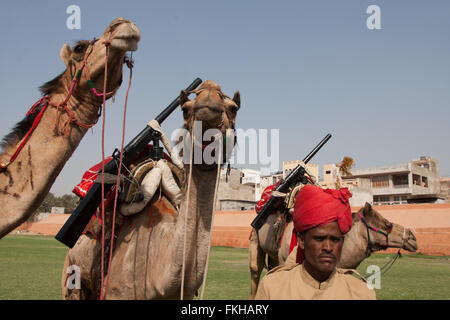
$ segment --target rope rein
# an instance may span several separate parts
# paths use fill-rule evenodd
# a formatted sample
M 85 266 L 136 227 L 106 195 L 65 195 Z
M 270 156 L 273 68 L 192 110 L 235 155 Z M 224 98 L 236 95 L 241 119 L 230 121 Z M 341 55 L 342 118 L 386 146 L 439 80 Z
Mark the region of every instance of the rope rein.
M 210 253 L 211 248 L 212 232 L 214 219 L 214 215 L 216 207 L 217 198 L 219 182 L 220 182 L 220 173 L 222 160 L 223 150 L 223 144 L 220 144 L 217 173 L 216 180 L 215 190 L 213 199 L 214 199 L 212 216 L 211 220 L 208 246 L 206 264 L 204 274 L 202 287 L 201 291 L 200 300 L 203 300 L 206 283 L 208 269 Z
M 85 77 L 90 88 L 93 94 L 96 96 L 105 98 L 105 96 L 110 94 L 115 93 L 116 89 L 111 92 L 107 93 L 98 94 L 96 90 L 90 77 L 89 71 L 87 67 L 87 60 L 93 50 L 93 46 L 98 39 L 94 38 L 91 42 L 89 46 L 86 51 L 81 68 L 77 71 L 75 76 L 72 81 L 68 94 L 62 103 L 56 104 L 50 101 L 49 104 L 57 109 L 54 132 L 59 135 L 59 130 L 58 126 L 60 115 L 61 110 L 64 109 L 69 117 L 64 126 L 64 134 L 69 136 L 70 124 L 72 122 L 79 126 L 83 128 L 88 129 L 92 127 L 97 123 L 99 118 L 101 115 L 101 105 L 98 112 L 97 117 L 92 123 L 88 124 L 83 123 L 77 119 L 74 113 L 68 105 L 68 102 L 73 93 L 76 86 L 81 76 L 83 69 L 85 72 Z M 109 40 L 105 40 L 103 43 L 106 48 L 106 53 L 105 62 L 107 60 L 109 49 L 110 44 L 111 44 Z M 104 86 L 104 92 L 106 92 L 106 86 Z M 104 80 L 104 85 L 106 82 L 106 77 Z
M 184 296 L 184 292 L 185 270 L 186 258 L 187 236 L 187 225 L 188 217 L 190 197 L 190 190 L 192 177 L 193 161 L 193 156 L 194 152 L 193 148 L 194 144 L 194 140 L 192 137 L 191 142 L 191 150 L 189 168 L 188 184 L 187 189 L 187 204 L 185 210 L 185 217 L 184 234 L 183 253 L 182 272 L 181 279 L 180 300 L 183 300 Z
M 392 231 L 393 227 L 393 225 L 391 222 L 389 228 L 386 232 L 374 227 L 369 225 L 364 218 L 360 212 L 359 215 L 359 216 L 362 222 L 363 222 L 367 229 L 368 241 L 368 250 L 372 251 L 370 244 L 370 240 L 369 229 L 377 233 L 379 233 L 385 236 L 386 238 L 386 243 L 385 247 L 388 248 L 389 246 L 389 238 L 388 240 L 389 235 Z
M 101 207 L 102 227 L 101 250 L 101 275 L 100 300 L 103 300 L 104 296 L 104 261 L 105 239 L 105 216 L 104 193 L 104 164 L 105 160 L 104 139 L 105 128 L 106 110 L 106 97 L 107 96 L 103 95 L 103 105 L 102 130 L 102 141 L 101 145 L 102 153 L 101 183 Z M 106 92 L 107 67 L 107 60 L 109 52 L 109 44 L 105 43 L 106 49 L 105 58 L 104 77 L 104 81 L 103 92 Z M 112 233 L 111 237 L 115 236 Z
M 386 232 L 374 227 L 369 225 L 361 214 L 359 212 L 360 219 L 364 224 L 366 228 L 367 234 L 367 240 L 368 240 L 366 252 L 367 258 L 373 252 L 370 239 L 370 234 L 369 230 L 382 234 L 386 237 L 386 244 L 385 246 L 386 250 L 389 246 L 388 237 L 392 231 L 393 227 L 393 223 L 390 223 L 390 227 Z M 397 259 L 402 256 L 400 252 L 403 246 L 405 238 L 406 230 L 403 226 L 402 246 L 392 258 L 380 268 L 380 270 L 370 275 L 366 275 L 365 278 L 372 276 L 378 273 L 382 275 L 389 271 Z
M 129 81 L 126 93 L 125 101 L 124 105 L 123 122 L 122 136 L 120 157 L 119 162 L 117 177 L 115 191 L 113 212 L 112 227 L 110 244 L 108 265 L 107 276 L 105 286 L 105 295 L 107 291 L 110 271 L 112 259 L 112 255 L 114 246 L 115 228 L 116 213 L 117 207 L 118 194 L 120 181 L 122 164 L 124 148 L 125 135 L 126 115 L 128 98 L 129 92 L 131 85 L 133 63 L 131 59 L 127 64 L 127 65 L 130 70 L 130 74 Z
M 98 94 L 93 85 L 93 83 L 90 79 L 89 72 L 87 66 L 87 60 L 93 50 L 93 45 L 98 39 L 94 39 L 87 48 L 82 65 L 73 78 L 67 95 L 61 103 L 55 103 L 51 101 L 48 96 L 42 98 L 32 106 L 25 116 L 29 116 L 39 111 L 38 115 L 36 116 L 30 129 L 22 139 L 21 142 L 12 156 L 6 163 L 0 163 L 0 172 L 3 172 L 10 164 L 14 162 L 33 132 L 38 125 L 42 117 L 48 106 L 56 108 L 56 113 L 54 131 L 56 135 L 62 134 L 59 129 L 59 124 L 61 113 L 64 110 L 68 116 L 68 118 L 64 124 L 62 132 L 67 136 L 70 134 L 70 124 L 73 123 L 81 128 L 88 129 L 92 127 L 97 123 L 101 113 L 101 106 L 100 106 L 97 117 L 94 122 L 86 124 L 77 119 L 75 114 L 68 104 L 69 101 L 81 76 L 83 69 L 85 72 L 85 76 L 93 94 L 99 97 L 104 97 L 107 95 L 115 93 L 116 89 L 111 92 L 107 93 Z M 104 43 L 106 47 L 109 47 L 111 41 L 107 40 Z M 106 84 L 106 77 L 104 81 Z
M 48 96 L 43 97 L 31 107 L 26 116 L 39 112 L 35 118 L 31 127 L 22 140 L 20 144 L 8 162 L 4 163 L 0 163 L 0 172 L 4 171 L 17 157 L 20 152 L 39 123 L 48 106 L 56 107 L 56 116 L 54 130 L 55 135 L 61 135 L 59 125 L 61 114 L 63 110 L 67 113 L 68 117 L 63 126 L 62 132 L 67 136 L 70 134 L 70 124 L 73 123 L 82 128 L 88 129 L 94 126 L 98 121 L 103 109 L 102 128 L 102 157 L 101 180 L 101 188 L 102 192 L 101 201 L 101 215 L 102 225 L 101 248 L 101 275 L 100 300 L 103 300 L 106 292 L 109 272 L 111 265 L 113 247 L 114 241 L 115 223 L 117 204 L 118 192 L 120 180 L 124 145 L 126 113 L 129 92 L 131 84 L 133 63 L 131 59 L 125 61 L 130 71 L 130 77 L 125 99 L 123 123 L 122 141 L 118 172 L 115 189 L 115 194 L 112 223 L 112 231 L 110 244 L 108 270 L 106 281 L 106 286 L 104 282 L 105 234 L 105 210 L 104 185 L 105 171 L 104 173 L 105 157 L 104 143 L 105 137 L 106 99 L 107 95 L 114 95 L 118 88 L 110 92 L 106 92 L 108 69 L 108 65 L 109 49 L 111 44 L 110 40 L 104 40 L 105 50 L 105 59 L 103 89 L 103 93 L 98 93 L 91 79 L 87 66 L 87 60 L 93 50 L 93 46 L 98 39 L 94 39 L 87 48 L 82 65 L 73 78 L 67 95 L 61 103 L 55 103 L 49 100 Z M 68 103 L 74 92 L 76 86 L 84 69 L 85 75 L 88 85 L 93 94 L 98 97 L 102 97 L 102 105 L 100 105 L 96 119 L 92 123 L 88 124 L 84 123 L 77 119 L 75 114 L 68 104 Z

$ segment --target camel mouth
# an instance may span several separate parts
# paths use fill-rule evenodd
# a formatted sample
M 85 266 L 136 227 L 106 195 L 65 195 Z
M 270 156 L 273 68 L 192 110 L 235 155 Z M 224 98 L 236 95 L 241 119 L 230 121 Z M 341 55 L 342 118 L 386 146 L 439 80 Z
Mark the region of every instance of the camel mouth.
M 111 40 L 111 47 L 124 51 L 136 51 L 138 47 L 139 37 L 132 35 L 132 36 L 125 37 L 127 36 L 116 37 Z
M 195 107 L 194 109 L 195 115 L 195 119 L 199 121 L 206 121 L 208 122 L 216 120 L 218 121 L 222 118 L 221 117 L 223 111 L 220 107 L 216 106 L 204 106 L 200 107 Z
M 118 25 L 115 30 L 112 37 L 111 42 L 111 46 L 117 49 L 125 51 L 137 51 L 137 45 L 140 40 L 140 31 L 138 27 L 134 23 L 130 22 L 125 22 Z
M 416 241 L 412 240 L 409 240 L 404 244 L 403 249 L 405 249 L 407 251 L 412 252 L 416 252 L 418 248 L 418 245 Z

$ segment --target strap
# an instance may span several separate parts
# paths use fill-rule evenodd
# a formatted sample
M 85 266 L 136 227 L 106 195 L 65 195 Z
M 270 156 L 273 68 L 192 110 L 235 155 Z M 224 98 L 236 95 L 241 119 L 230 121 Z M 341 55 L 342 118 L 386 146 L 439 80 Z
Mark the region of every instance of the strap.
M 171 143 L 163 132 L 161 128 L 159 122 L 154 119 L 152 119 L 148 124 L 149 128 L 150 127 L 161 134 L 161 140 L 164 146 L 169 153 L 170 156 L 173 162 L 179 169 L 183 170 L 184 166 L 181 160 L 178 156 L 177 154 L 172 151 Z
M 38 114 L 35 118 L 31 127 L 14 153 L 11 157 L 9 161 L 0 164 L 0 172 L 3 172 L 17 157 L 23 148 L 36 127 L 39 123 L 49 103 L 47 95 L 33 105 L 27 113 L 26 115 L 29 116 L 38 111 L 40 112 Z

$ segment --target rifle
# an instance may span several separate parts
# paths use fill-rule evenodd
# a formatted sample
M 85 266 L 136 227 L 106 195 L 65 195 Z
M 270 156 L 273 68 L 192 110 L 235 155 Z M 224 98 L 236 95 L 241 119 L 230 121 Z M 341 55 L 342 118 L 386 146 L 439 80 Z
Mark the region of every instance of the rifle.
M 101 200 L 101 183 L 93 183 L 93 185 L 55 237 L 59 241 L 71 248 L 73 247 L 89 222 L 93 213 L 94 213 L 100 204 Z M 130 165 L 135 159 L 147 146 L 150 140 L 157 141 L 160 137 L 160 133 L 147 125 L 133 140 L 124 147 L 122 163 L 126 167 Z M 179 96 L 168 105 L 155 119 L 160 124 L 180 105 L 180 98 Z M 107 163 L 104 168 L 104 172 L 116 175 L 118 174 L 118 165 L 119 151 L 117 148 L 113 153 L 112 160 Z M 192 91 L 202 83 L 201 79 L 197 78 L 184 90 L 187 92 Z M 162 158 L 162 149 L 159 145 L 155 145 L 152 151 L 157 153 L 156 156 Z M 104 189 L 105 195 L 111 189 L 113 185 L 105 183 Z
M 273 192 L 277 191 L 279 192 L 286 193 L 293 187 L 299 183 L 307 184 L 309 180 L 305 177 L 306 170 L 300 163 L 295 169 L 291 171 L 287 177 L 283 180 L 280 183 L 276 188 L 274 188 Z M 257 230 L 259 230 L 266 220 L 268 216 L 281 201 L 280 197 L 271 196 L 264 206 L 263 208 L 252 222 L 251 226 Z M 322 147 L 331 137 L 331 134 L 327 134 L 323 140 L 302 160 L 304 164 L 308 163 L 311 159 Z

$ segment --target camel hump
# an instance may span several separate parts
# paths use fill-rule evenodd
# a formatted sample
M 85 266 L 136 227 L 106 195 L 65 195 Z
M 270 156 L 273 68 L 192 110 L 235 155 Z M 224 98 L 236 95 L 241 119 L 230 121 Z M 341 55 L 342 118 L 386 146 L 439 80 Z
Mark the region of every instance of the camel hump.
M 357 278 L 361 280 L 366 283 L 367 283 L 367 281 L 365 277 L 364 277 L 354 269 L 350 269 L 336 268 L 336 272 L 338 273 L 350 275 L 354 275 Z

